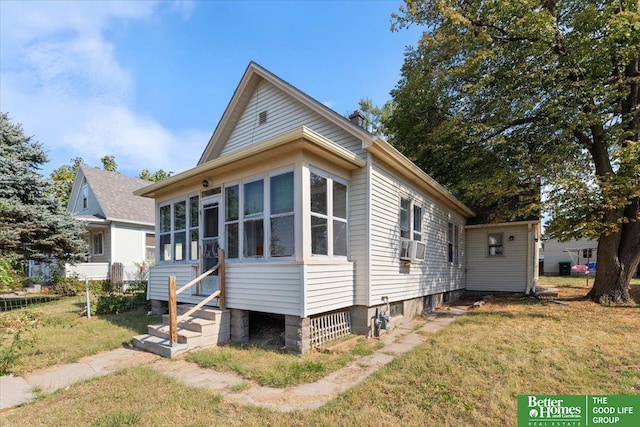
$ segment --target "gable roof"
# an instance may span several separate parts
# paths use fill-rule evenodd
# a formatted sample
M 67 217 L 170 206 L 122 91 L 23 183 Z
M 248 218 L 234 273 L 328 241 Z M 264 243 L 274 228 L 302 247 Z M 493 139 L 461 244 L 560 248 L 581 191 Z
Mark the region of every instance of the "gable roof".
M 349 120 L 269 71 L 255 62 L 251 61 L 248 66 L 211 137 L 197 165 L 199 165 L 218 156 L 235 128 L 260 81 L 265 80 L 277 88 L 309 108 L 316 113 L 352 134 L 362 141 L 369 140 L 374 136 L 365 129 L 355 124 Z
M 225 144 L 233 132 L 259 83 L 264 80 L 271 84 L 322 117 L 351 134 L 362 142 L 362 148 L 380 157 L 397 171 L 419 187 L 452 208 L 463 216 L 469 218 L 475 216 L 474 212 L 457 199 L 454 195 L 419 168 L 390 144 L 381 138 L 372 134 L 295 87 L 253 61 L 248 66 L 199 160 L 196 168 L 177 175 L 136 193 L 153 197 L 153 193 L 180 180 L 191 176 L 216 162 L 224 160 L 220 156 Z
M 151 225 L 155 225 L 155 205 L 154 200 L 134 195 L 134 191 L 149 185 L 151 182 L 96 168 L 80 164 L 78 176 L 74 185 L 81 185 L 80 173 L 85 177 L 88 185 L 104 214 L 107 220 Z

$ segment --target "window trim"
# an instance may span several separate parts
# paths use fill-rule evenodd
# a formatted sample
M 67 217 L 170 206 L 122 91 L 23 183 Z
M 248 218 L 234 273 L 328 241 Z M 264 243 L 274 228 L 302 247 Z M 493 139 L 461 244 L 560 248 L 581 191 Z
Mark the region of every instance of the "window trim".
M 104 233 L 101 231 L 97 232 L 92 233 L 92 246 L 91 251 L 92 255 L 97 255 L 95 256 L 104 255 Z M 99 242 L 100 252 L 96 252 L 96 238 L 99 237 Z
M 238 224 L 238 258 L 225 257 L 227 261 L 234 263 L 273 262 L 286 262 L 295 260 L 296 254 L 296 219 L 299 214 L 299 209 L 296 203 L 296 191 L 299 184 L 296 178 L 297 173 L 294 164 L 241 179 L 224 183 L 222 193 L 221 201 L 223 212 L 224 227 L 222 227 L 220 241 L 224 243 L 224 248 L 227 252 L 228 237 L 227 226 L 231 224 Z M 293 172 L 293 205 L 294 241 L 293 254 L 289 256 L 271 256 L 271 218 L 276 218 L 291 215 L 290 213 L 271 215 L 271 193 L 270 188 L 271 178 Z M 255 257 L 244 257 L 244 224 L 246 220 L 251 220 L 256 218 L 245 219 L 244 208 L 244 185 L 261 179 L 263 183 L 263 210 L 261 216 L 263 223 L 263 254 Z M 238 220 L 227 220 L 227 199 L 226 194 L 227 188 L 238 186 Z
M 401 240 L 417 241 L 425 243 L 424 240 L 424 211 L 422 203 L 417 203 L 415 198 L 410 196 L 402 195 L 400 196 L 399 215 L 399 223 L 400 231 L 399 235 Z M 408 218 L 408 224 L 409 228 L 403 228 L 402 219 L 402 214 L 405 209 L 403 207 L 404 202 L 409 203 L 406 210 Z M 417 231 L 415 222 L 416 218 L 416 209 L 419 210 L 420 218 L 419 231 Z M 403 236 L 403 231 L 405 231 L 408 236 Z M 420 239 L 415 239 L 417 234 Z
M 308 170 L 309 176 L 309 189 L 308 197 L 305 203 L 308 203 L 309 215 L 308 222 L 310 228 L 312 217 L 320 218 L 326 220 L 327 234 L 327 254 L 313 254 L 313 236 L 311 233 L 309 243 L 310 247 L 309 253 L 312 258 L 321 259 L 348 259 L 350 251 L 349 240 L 349 217 L 350 213 L 349 204 L 350 188 L 348 181 L 331 173 L 313 166 L 309 166 Z M 311 211 L 311 173 L 326 179 L 327 197 L 327 213 L 325 214 Z M 346 224 L 346 231 L 345 235 L 346 245 L 346 255 L 335 254 L 334 241 L 334 220 Z M 334 215 L 334 194 L 333 183 L 336 182 L 345 186 L 345 211 L 346 217 L 342 218 Z
M 487 233 L 487 257 L 497 257 L 504 256 L 504 232 L 495 232 L 493 233 Z M 491 244 L 491 236 L 500 236 L 500 244 Z M 500 252 L 491 254 L 493 248 L 500 248 Z
M 82 205 L 82 209 L 83 211 L 88 209 L 89 205 L 88 199 L 89 199 L 88 183 L 87 182 L 85 177 L 83 180 L 83 184 L 81 190 Z
M 157 238 L 156 245 L 158 247 L 157 260 L 157 264 L 194 264 L 198 262 L 198 259 L 194 260 L 191 257 L 190 230 L 194 229 L 199 229 L 201 221 L 199 209 L 201 201 L 199 192 L 195 192 L 173 199 L 164 201 L 157 204 L 157 219 L 156 234 Z M 176 231 L 185 234 L 185 240 L 183 248 L 182 259 L 176 261 L 176 246 L 175 248 L 176 241 L 175 237 L 176 233 L 175 224 L 175 205 L 185 202 L 185 228 Z M 191 228 L 191 198 L 198 198 L 197 208 L 198 210 L 198 225 Z M 169 231 L 161 231 L 161 209 L 169 205 Z M 170 254 L 170 259 L 162 259 L 164 254 L 164 249 L 162 246 L 162 240 L 163 236 L 169 236 Z
M 452 222 L 448 222 L 447 236 L 448 262 L 453 265 L 458 266 L 460 265 L 460 226 L 457 224 Z

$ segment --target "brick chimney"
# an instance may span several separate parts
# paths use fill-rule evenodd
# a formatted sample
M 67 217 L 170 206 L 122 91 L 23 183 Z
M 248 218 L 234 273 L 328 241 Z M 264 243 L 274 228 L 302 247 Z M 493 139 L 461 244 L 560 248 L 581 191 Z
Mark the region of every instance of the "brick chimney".
M 362 128 L 364 128 L 365 124 L 365 117 L 361 111 L 360 110 L 356 110 L 349 116 L 349 120 L 353 123 Z

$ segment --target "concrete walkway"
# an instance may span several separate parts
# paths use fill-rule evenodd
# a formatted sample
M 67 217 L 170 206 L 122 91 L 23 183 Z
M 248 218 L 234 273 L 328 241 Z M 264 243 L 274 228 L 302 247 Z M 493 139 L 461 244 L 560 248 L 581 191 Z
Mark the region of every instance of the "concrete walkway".
M 0 376 L 0 412 L 27 402 L 35 397 L 34 389 L 43 392 L 52 392 L 77 382 L 109 374 L 127 367 L 147 365 L 164 374 L 191 386 L 210 390 L 221 393 L 226 400 L 261 406 L 280 411 L 292 411 L 318 408 L 366 379 L 379 368 L 391 362 L 393 358 L 409 351 L 427 339 L 423 332 L 434 333 L 448 325 L 466 312 L 467 307 L 452 307 L 427 316 L 422 320 L 413 320 L 400 325 L 382 337 L 385 346 L 368 356 L 362 357 L 316 382 L 283 389 L 260 386 L 233 373 L 205 369 L 183 360 L 170 360 L 148 353 L 126 348 L 122 348 L 87 357 L 76 363 L 56 366 L 32 373 L 24 377 Z

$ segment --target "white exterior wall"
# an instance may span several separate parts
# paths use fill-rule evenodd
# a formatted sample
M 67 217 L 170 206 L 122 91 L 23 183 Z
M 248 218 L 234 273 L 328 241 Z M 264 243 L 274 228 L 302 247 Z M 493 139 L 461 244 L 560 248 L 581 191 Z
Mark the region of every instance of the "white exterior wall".
M 368 305 L 369 277 L 370 260 L 369 255 L 369 241 L 370 229 L 369 222 L 371 209 L 370 208 L 370 188 L 368 180 L 370 173 L 370 164 L 369 160 L 367 166 L 358 170 L 352 172 L 352 177 L 349 190 L 350 194 L 349 207 L 349 260 L 355 262 L 354 271 L 354 303 L 357 305 Z
M 109 278 L 109 274 L 110 264 L 107 262 L 95 262 L 91 263 L 80 263 L 75 265 L 65 264 L 65 276 L 68 277 L 76 276 L 81 280 L 88 278 L 91 280 L 105 280 Z
M 572 266 L 576 265 L 576 259 L 572 259 L 572 256 L 564 250 L 568 249 L 573 249 L 574 257 L 579 254 L 574 249 L 592 249 L 593 257 L 589 259 L 589 262 L 597 262 L 597 250 L 598 242 L 593 240 L 583 239 L 577 240 L 573 240 L 566 242 L 560 242 L 556 239 L 550 239 L 545 241 L 543 245 L 544 249 L 541 253 L 544 257 L 544 274 L 559 274 L 559 262 L 571 262 Z M 582 264 L 586 263 L 587 259 L 582 257 L 582 251 L 580 251 L 578 261 Z
M 135 280 L 139 269 L 138 265 L 143 264 L 145 260 L 146 233 L 154 233 L 154 229 L 150 227 L 148 228 L 138 228 L 119 225 L 112 226 L 112 238 L 113 243 L 111 256 L 113 262 L 119 262 L 123 264 L 125 273 L 124 274 L 125 280 Z
M 176 289 L 178 289 L 195 278 L 197 273 L 197 265 L 193 264 L 164 264 L 151 267 L 149 270 L 149 279 L 147 297 L 152 300 L 157 300 L 168 301 L 168 279 L 171 275 L 176 277 Z M 178 295 L 176 300 L 180 303 L 189 303 L 196 304 L 203 299 L 200 297 L 191 295 L 192 291 L 191 289 Z M 217 304 L 217 300 L 212 302 L 212 305 Z
M 470 228 L 466 229 L 467 248 L 467 290 L 472 291 L 521 292 L 526 292 L 527 274 L 528 238 L 527 224 L 500 227 Z M 503 256 L 488 256 L 488 233 L 503 233 Z M 515 237 L 510 241 L 510 236 Z
M 368 305 L 380 305 L 382 296 L 388 296 L 390 302 L 399 301 L 464 288 L 465 243 L 463 228 L 466 221 L 459 215 L 450 211 L 429 196 L 419 192 L 375 162 L 371 170 L 371 242 L 370 287 Z M 400 199 L 406 195 L 422 206 L 422 241 L 426 243 L 426 254 L 425 261 L 419 261 L 406 265 L 399 260 L 400 244 L 400 234 L 399 219 Z M 460 241 L 460 262 L 457 266 L 448 262 L 447 232 L 449 222 L 459 225 Z
M 324 118 L 263 79 L 259 84 L 230 137 L 226 143 L 220 155 L 223 156 L 303 125 L 319 133 L 330 140 L 359 155 L 364 155 L 360 140 Z M 258 125 L 258 113 L 267 110 L 267 120 L 266 124 Z
M 226 302 L 227 308 L 234 308 L 269 313 L 302 316 L 302 265 L 297 264 L 253 262 L 255 263 L 226 263 Z
M 330 311 L 352 306 L 354 303 L 354 272 L 353 263 L 345 263 L 343 264 L 308 264 L 304 266 L 306 305 L 304 315 L 302 317 Z

